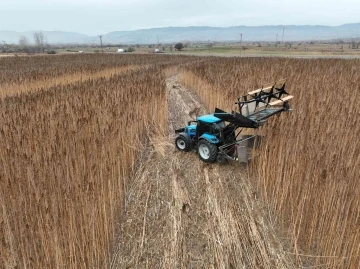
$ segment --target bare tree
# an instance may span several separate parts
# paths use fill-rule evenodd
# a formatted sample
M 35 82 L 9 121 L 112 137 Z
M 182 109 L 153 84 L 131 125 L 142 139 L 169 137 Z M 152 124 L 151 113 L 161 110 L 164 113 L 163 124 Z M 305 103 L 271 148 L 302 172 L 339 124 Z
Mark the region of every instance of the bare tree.
M 24 36 L 20 36 L 19 41 L 19 48 L 23 51 L 27 53 L 28 53 L 30 48 L 29 43 L 29 42 L 28 38 Z
M 38 50 L 39 51 L 44 52 L 45 48 L 45 44 L 46 40 L 45 39 L 45 35 L 41 32 L 36 32 L 33 34 L 35 43 Z

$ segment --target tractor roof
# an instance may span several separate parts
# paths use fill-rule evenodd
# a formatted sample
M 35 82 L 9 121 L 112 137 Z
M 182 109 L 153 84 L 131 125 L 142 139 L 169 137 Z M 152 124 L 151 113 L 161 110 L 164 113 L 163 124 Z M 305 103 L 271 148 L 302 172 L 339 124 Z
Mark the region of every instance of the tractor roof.
M 196 120 L 208 123 L 214 123 L 221 122 L 222 120 L 222 119 L 215 117 L 214 114 L 211 114 L 207 115 L 201 116 Z

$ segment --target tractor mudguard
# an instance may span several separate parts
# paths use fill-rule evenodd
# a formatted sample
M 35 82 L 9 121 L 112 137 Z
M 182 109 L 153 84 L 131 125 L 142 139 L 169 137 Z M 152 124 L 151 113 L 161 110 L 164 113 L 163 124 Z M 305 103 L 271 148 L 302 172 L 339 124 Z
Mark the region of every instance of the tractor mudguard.
M 220 142 L 220 141 L 215 135 L 207 134 L 209 133 L 205 133 L 198 139 L 201 140 L 199 139 L 204 139 L 213 144 L 216 144 Z
M 176 128 L 175 133 L 180 133 L 185 132 L 185 128 L 179 128 L 181 129 L 177 129 Z

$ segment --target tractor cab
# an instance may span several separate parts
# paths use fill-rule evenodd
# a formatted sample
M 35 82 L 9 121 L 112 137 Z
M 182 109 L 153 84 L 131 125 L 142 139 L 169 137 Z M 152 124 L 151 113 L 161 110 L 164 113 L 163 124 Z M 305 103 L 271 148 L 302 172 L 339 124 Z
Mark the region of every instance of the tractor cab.
M 210 115 L 206 115 L 198 117 L 197 121 L 196 134 L 198 140 L 201 139 L 205 139 L 209 141 L 211 143 L 216 144 L 222 141 L 223 139 L 223 130 L 226 126 L 225 122 L 222 120 L 216 117 L 212 114 L 208 114 Z
M 200 158 L 207 163 L 210 157 L 211 162 L 214 161 L 217 156 L 217 148 L 227 143 L 232 142 L 236 140 L 235 135 L 235 128 L 231 128 L 233 125 L 227 125 L 225 120 L 221 119 L 217 117 L 213 114 L 209 114 L 198 117 L 196 121 L 189 121 L 187 127 L 175 130 L 178 135 L 175 145 L 179 150 L 183 151 L 198 150 Z
M 223 141 L 224 137 L 223 129 L 227 127 L 225 121 L 221 119 L 214 116 L 214 114 L 208 114 L 210 115 L 205 115 L 198 117 L 196 121 L 189 121 L 187 127 L 175 130 L 175 132 L 180 134 L 190 139 L 191 139 L 191 144 L 196 145 L 197 141 L 201 139 L 204 139 L 210 142 L 210 143 L 217 144 Z

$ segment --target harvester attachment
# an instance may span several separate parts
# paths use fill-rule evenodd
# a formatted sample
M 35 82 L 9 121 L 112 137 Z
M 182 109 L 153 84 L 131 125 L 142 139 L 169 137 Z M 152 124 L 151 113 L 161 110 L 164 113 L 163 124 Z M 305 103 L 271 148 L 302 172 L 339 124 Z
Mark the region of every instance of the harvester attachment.
M 247 163 L 252 159 L 254 158 L 256 154 L 255 154 L 257 147 L 258 149 L 261 143 L 262 137 L 258 135 L 243 135 L 239 137 L 239 139 L 232 143 L 226 144 L 222 146 L 219 147 L 219 156 L 224 159 L 232 160 L 236 160 L 240 162 L 241 163 Z M 229 155 L 229 152 L 233 152 L 233 155 Z
M 249 128 L 257 128 L 263 125 L 269 117 L 273 116 L 282 112 L 290 109 L 288 101 L 294 97 L 288 94 L 285 89 L 285 80 L 281 80 L 265 86 L 260 89 L 249 92 L 248 94 L 238 98 L 238 102 L 234 103 L 238 105 L 238 112 L 234 111 L 232 113 L 228 113 L 217 108 L 215 110 L 214 116 L 232 123 L 238 127 Z
M 270 117 L 277 114 L 290 109 L 288 101 L 294 97 L 288 94 L 285 89 L 285 84 L 286 80 L 280 80 L 270 84 L 266 85 L 259 89 L 247 93 L 248 94 L 238 98 L 238 102 L 236 102 L 239 108 L 239 113 L 249 119 L 258 123 L 258 126 L 262 126 L 266 121 Z
M 282 112 L 291 110 L 288 101 L 294 97 L 288 94 L 285 89 L 285 80 L 280 80 L 272 84 L 266 85 L 259 89 L 250 92 L 246 95 L 239 97 L 236 103 L 238 106 L 238 111 L 232 111 L 232 113 L 228 113 L 217 108 L 215 110 L 214 116 L 230 123 L 224 131 L 227 129 L 231 129 L 234 131 L 239 128 L 253 128 L 255 129 L 263 125 L 267 120 L 269 118 Z M 236 140 L 225 144 L 219 147 L 219 156 L 223 159 L 237 160 L 241 162 L 247 162 L 254 157 L 254 151 L 259 145 L 261 140 L 261 136 L 252 135 L 238 136 L 241 131 L 236 133 Z

